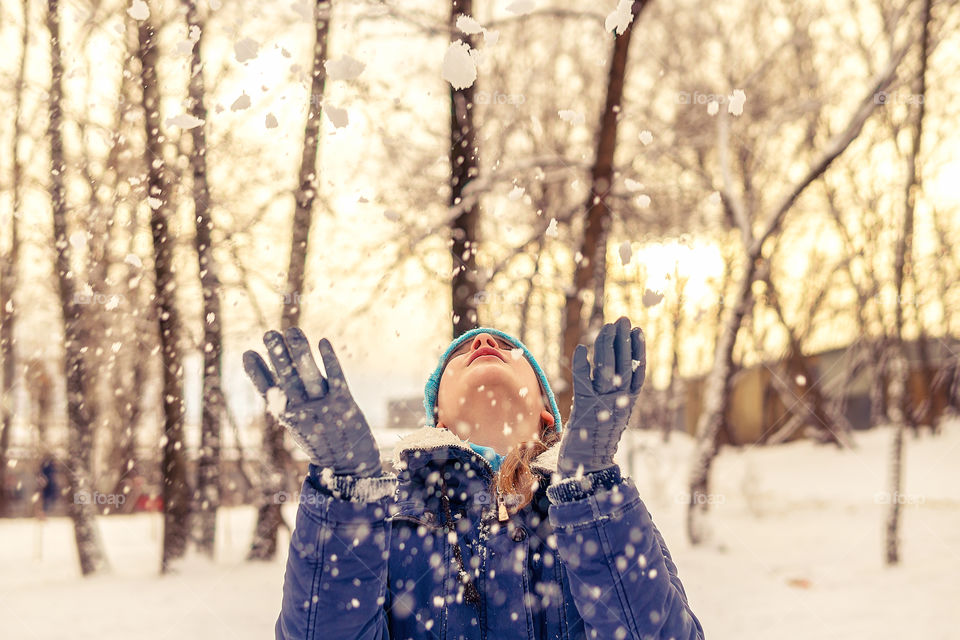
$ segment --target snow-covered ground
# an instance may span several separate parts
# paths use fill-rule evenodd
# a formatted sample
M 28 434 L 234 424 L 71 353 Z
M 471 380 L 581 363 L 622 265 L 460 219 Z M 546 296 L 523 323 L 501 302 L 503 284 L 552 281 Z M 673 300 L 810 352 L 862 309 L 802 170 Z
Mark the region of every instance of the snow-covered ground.
M 960 598 L 960 426 L 954 423 L 939 437 L 906 438 L 901 565 L 890 569 L 883 564 L 883 533 L 891 430 L 881 429 L 857 436 L 858 449 L 850 452 L 801 442 L 768 449 L 723 450 L 713 473 L 713 541 L 703 547 L 690 548 L 683 529 L 684 487 L 692 441 L 676 434 L 666 446 L 652 433 L 627 434 L 621 462 L 631 467 L 646 502 L 673 553 L 693 607 L 710 639 L 946 639 L 960 637 L 954 607 Z M 156 515 L 102 517 L 100 523 L 113 574 L 86 580 L 79 577 L 70 524 L 65 519 L 0 521 L 0 638 L 143 639 L 261 639 L 271 637 L 279 606 L 286 541 L 280 558 L 270 563 L 246 563 L 243 559 L 252 529 L 252 508 L 222 510 L 216 562 L 189 557 L 177 575 L 158 578 L 160 522 Z

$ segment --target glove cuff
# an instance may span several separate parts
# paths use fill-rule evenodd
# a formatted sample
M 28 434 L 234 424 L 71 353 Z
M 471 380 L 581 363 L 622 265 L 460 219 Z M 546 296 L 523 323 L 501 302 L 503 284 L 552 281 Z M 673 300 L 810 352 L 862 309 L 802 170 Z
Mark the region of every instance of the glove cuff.
M 393 474 L 387 474 L 371 477 L 359 477 L 348 475 L 335 475 L 332 468 L 322 468 L 312 462 L 309 466 L 308 480 L 317 490 L 331 495 L 336 498 L 353 502 L 367 503 L 390 497 L 394 495 L 398 482 L 397 476 Z
M 623 480 L 619 466 L 614 465 L 597 471 L 587 473 L 581 478 L 573 478 L 565 479 L 548 487 L 546 491 L 551 504 L 556 504 L 577 501 L 593 495 L 600 490 L 609 490 Z

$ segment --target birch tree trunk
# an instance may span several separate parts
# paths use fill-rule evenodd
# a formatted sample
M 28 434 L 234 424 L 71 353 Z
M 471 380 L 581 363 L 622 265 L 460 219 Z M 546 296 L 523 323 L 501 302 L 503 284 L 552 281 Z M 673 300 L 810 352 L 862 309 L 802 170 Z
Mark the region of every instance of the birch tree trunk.
M 729 189 L 725 188 L 722 196 L 725 202 L 729 202 L 743 237 L 746 250 L 744 270 L 730 305 L 731 311 L 725 322 L 717 344 L 713 366 L 707 377 L 703 410 L 698 420 L 696 431 L 697 440 L 689 485 L 689 498 L 687 518 L 687 532 L 692 544 L 699 544 L 705 541 L 708 534 L 706 518 L 710 496 L 708 479 L 711 465 L 718 451 L 717 435 L 723 425 L 730 398 L 733 351 L 737 335 L 751 303 L 751 290 L 761 262 L 763 245 L 780 227 L 785 216 L 802 193 L 822 175 L 860 133 L 864 124 L 877 106 L 875 96 L 889 85 L 899 64 L 907 51 L 905 46 L 894 54 L 869 87 L 865 95 L 843 129 L 829 141 L 824 149 L 800 180 L 790 186 L 787 192 L 764 219 L 760 233 L 755 235 L 750 221 L 742 206 Z M 724 122 L 722 113 L 719 122 Z
M 919 100 L 917 104 L 911 106 L 915 110 L 911 134 L 911 148 L 907 158 L 907 178 L 905 190 L 905 206 L 902 232 L 898 238 L 894 270 L 896 293 L 895 318 L 895 332 L 896 348 L 889 386 L 890 412 L 895 432 L 891 454 L 889 476 L 890 487 L 885 535 L 885 560 L 888 565 L 898 564 L 899 560 L 899 544 L 898 537 L 902 489 L 904 433 L 908 418 L 908 403 L 906 388 L 909 377 L 909 368 L 903 336 L 903 287 L 908 258 L 911 254 L 914 226 L 916 195 L 921 183 L 920 171 L 917 162 L 920 153 L 925 109 L 923 100 Z M 922 33 L 920 41 L 919 67 L 914 84 L 916 95 L 925 96 L 928 56 L 931 0 L 923 0 L 922 19 Z
M 49 0 L 46 21 L 51 40 L 51 86 L 48 100 L 51 171 L 51 195 L 58 294 L 64 322 L 65 370 L 69 429 L 68 442 L 69 462 L 65 461 L 69 478 L 68 505 L 73 524 L 81 571 L 86 577 L 110 569 L 103 549 L 96 520 L 96 509 L 93 502 L 94 488 L 90 474 L 94 435 L 86 400 L 84 350 L 87 345 L 87 334 L 81 305 L 76 292 L 75 271 L 72 267 L 68 229 L 65 184 L 66 166 L 63 141 L 62 90 L 63 65 L 60 47 L 60 29 L 58 0 Z

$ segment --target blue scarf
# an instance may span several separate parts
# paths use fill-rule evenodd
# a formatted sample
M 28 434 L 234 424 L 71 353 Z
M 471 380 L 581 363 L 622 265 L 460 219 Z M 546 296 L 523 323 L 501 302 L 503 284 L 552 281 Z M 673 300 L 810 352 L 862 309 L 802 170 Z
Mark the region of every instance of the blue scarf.
M 494 472 L 498 471 L 505 456 L 497 453 L 493 448 L 472 443 L 467 440 L 467 444 L 476 452 L 485 458 L 491 465 Z

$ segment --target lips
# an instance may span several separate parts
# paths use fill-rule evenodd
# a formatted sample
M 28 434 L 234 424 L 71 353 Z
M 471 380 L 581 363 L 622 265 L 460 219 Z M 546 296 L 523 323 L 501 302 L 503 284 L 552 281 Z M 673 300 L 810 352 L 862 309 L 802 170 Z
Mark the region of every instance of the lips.
M 497 350 L 491 347 L 481 347 L 471 354 L 467 364 L 468 366 L 481 356 L 490 355 L 498 357 L 501 361 L 506 362 L 506 360 L 502 354 Z

